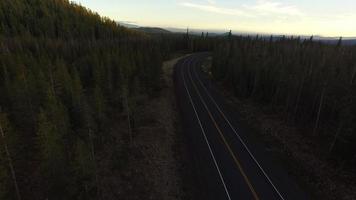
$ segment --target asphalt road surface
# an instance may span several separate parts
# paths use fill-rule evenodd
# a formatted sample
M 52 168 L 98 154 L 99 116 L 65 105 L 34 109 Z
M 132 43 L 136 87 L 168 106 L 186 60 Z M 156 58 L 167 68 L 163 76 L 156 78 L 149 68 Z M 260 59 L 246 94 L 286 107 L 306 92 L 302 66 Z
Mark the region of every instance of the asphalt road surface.
M 306 194 L 301 190 L 293 179 L 282 166 L 257 138 L 250 134 L 247 129 L 240 122 L 238 113 L 224 98 L 200 67 L 203 61 L 209 55 L 206 53 L 194 54 L 180 60 L 175 67 L 174 77 L 177 97 L 184 125 L 184 130 L 186 137 L 194 168 L 194 180 L 199 192 L 197 194 L 200 199 L 225 200 L 233 199 L 234 200 L 264 199 L 269 200 L 287 200 L 294 199 L 298 200 L 309 199 Z

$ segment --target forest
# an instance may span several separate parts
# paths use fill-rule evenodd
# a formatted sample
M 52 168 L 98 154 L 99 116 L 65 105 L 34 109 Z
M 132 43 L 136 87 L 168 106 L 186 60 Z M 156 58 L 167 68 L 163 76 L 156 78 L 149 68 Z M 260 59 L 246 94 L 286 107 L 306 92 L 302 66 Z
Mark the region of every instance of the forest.
M 356 137 L 355 133 L 356 129 L 356 51 L 355 46 L 342 45 L 342 37 L 336 45 L 325 44 L 319 41 L 313 41 L 313 37 L 307 39 L 288 37 L 275 38 L 271 37 L 234 36 L 230 34 L 227 38 L 219 40 L 214 48 L 212 72 L 214 79 L 219 81 L 237 97 L 264 107 L 267 112 L 277 114 L 287 122 L 299 128 L 303 137 L 317 142 L 319 149 L 323 149 L 323 156 L 340 169 L 347 169 L 353 171 L 356 163 L 355 148 Z
M 81 6 L 65 0 L 0 0 L 0 130 L 1 134 L 0 167 L 0 199 L 97 199 L 101 195 L 97 172 L 98 164 L 98 155 L 108 143 L 113 142 L 112 130 L 116 120 L 126 121 L 127 129 L 121 133 L 123 140 L 120 151 L 110 166 L 118 168 L 123 164 L 121 160 L 125 155 L 124 149 L 129 146 L 132 133 L 131 129 L 135 126 L 135 109 L 137 104 L 154 95 L 159 89 L 162 60 L 168 55 L 170 42 L 164 37 L 152 37 L 140 32 L 124 28 L 108 18 L 104 18 Z
M 117 150 L 112 153 L 108 170 L 123 170 L 133 138 L 133 130 L 137 124 L 136 115 L 140 112 L 137 108 L 149 99 L 158 95 L 161 87 L 162 62 L 169 57 L 171 53 L 179 51 L 192 52 L 211 51 L 213 56 L 212 75 L 214 79 L 220 82 L 238 98 L 254 102 L 281 116 L 288 122 L 301 128 L 305 137 L 318 141 L 325 150 L 325 154 L 333 163 L 353 170 L 356 163 L 355 148 L 356 136 L 356 46 L 343 46 L 341 38 L 337 45 L 325 44 L 310 39 L 287 37 L 275 38 L 227 35 L 212 36 L 202 32 L 202 36 L 186 34 L 150 34 L 122 27 L 118 23 L 67 0 L 0 0 L 0 186 L 0 199 L 102 199 L 103 189 L 98 172 L 101 167 L 101 155 L 109 145 L 117 145 Z M 125 128 L 118 131 L 114 128 L 118 122 L 125 124 Z

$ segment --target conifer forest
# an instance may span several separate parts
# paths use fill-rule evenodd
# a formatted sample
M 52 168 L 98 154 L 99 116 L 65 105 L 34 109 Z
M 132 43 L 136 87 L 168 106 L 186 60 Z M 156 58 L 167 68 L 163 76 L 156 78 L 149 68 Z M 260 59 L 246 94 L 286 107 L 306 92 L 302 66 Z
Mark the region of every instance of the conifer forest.
M 304 134 L 314 140 L 320 141 L 326 148 L 325 155 L 352 168 L 356 163 L 355 151 L 356 111 L 356 84 L 356 48 L 352 46 L 343 46 L 341 37 L 337 45 L 324 44 L 320 42 L 314 42 L 312 37 L 308 39 L 282 37 L 278 39 L 255 37 L 232 37 L 219 43 L 214 50 L 212 73 L 214 78 L 220 81 L 239 98 L 249 100 L 265 107 L 272 113 L 279 113 L 287 122 L 295 124 L 303 130 Z
M 125 170 L 125 159 L 129 157 L 134 133 L 133 129 L 140 123 L 136 118 L 138 107 L 147 101 L 160 95 L 162 79 L 162 63 L 176 52 L 210 52 L 213 58 L 211 71 L 212 79 L 219 82 L 236 97 L 261 105 L 270 112 L 283 117 L 287 122 L 299 127 L 306 138 L 320 142 L 330 162 L 341 168 L 346 168 L 355 173 L 356 157 L 356 47 L 343 45 L 342 39 L 335 45 L 314 41 L 313 38 L 245 36 L 235 36 L 231 34 L 218 35 L 178 33 L 151 34 L 125 27 L 82 6 L 67 0 L 0 0 L 0 199 L 59 199 L 103 199 L 104 192 L 99 169 L 103 167 L 101 156 L 108 145 L 116 146 L 109 164 L 105 165 L 110 170 Z M 118 123 L 123 123 L 125 127 L 123 131 L 113 131 Z M 116 141 L 114 134 L 119 134 L 120 142 Z

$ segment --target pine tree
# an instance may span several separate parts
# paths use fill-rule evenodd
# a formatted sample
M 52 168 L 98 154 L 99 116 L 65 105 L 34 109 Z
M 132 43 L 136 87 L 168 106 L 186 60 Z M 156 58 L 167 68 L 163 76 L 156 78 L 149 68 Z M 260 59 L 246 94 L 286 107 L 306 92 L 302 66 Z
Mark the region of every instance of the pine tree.
M 1 109 L 0 112 L 0 125 L 1 143 L 4 149 L 4 154 L 9 169 L 9 173 L 11 174 L 11 177 L 15 190 L 17 200 L 21 200 L 21 196 L 17 179 L 12 155 L 10 151 L 9 142 L 10 144 L 9 139 L 11 137 L 10 133 L 11 135 L 13 132 L 10 125 L 8 120 L 6 114 L 1 112 Z M 4 196 L 5 191 L 1 191 L 0 195 Z M 5 167 L 3 172 L 8 171 Z M 3 174 L 3 176 L 10 176 L 10 175 L 7 175 Z M 1 159 L 2 155 L 1 155 L 0 156 Z
M 38 137 L 38 143 L 41 154 L 42 162 L 41 166 L 43 177 L 43 188 L 47 188 L 45 194 L 48 198 L 55 199 L 61 199 L 71 194 L 70 189 L 70 177 L 68 177 L 68 165 L 66 153 L 65 154 L 66 148 L 64 137 L 67 136 L 69 127 L 67 114 L 64 107 L 54 95 L 50 89 L 48 91 L 47 102 L 44 109 L 41 108 L 38 119 L 38 129 L 37 133 Z M 65 190 L 66 194 L 63 193 Z
M 75 168 L 76 174 L 78 181 L 81 185 L 78 189 L 78 198 L 81 199 L 90 199 L 93 198 L 89 195 L 93 193 L 92 191 L 96 188 L 95 175 L 96 175 L 95 168 L 95 162 L 90 150 L 90 148 L 86 142 L 78 138 L 77 143 L 75 149 Z

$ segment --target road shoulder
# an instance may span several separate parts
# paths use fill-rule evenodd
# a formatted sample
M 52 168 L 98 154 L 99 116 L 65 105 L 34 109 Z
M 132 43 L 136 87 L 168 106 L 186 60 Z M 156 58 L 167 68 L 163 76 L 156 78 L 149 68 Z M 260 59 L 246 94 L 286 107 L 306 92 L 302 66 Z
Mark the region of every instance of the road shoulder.
M 175 96 L 173 78 L 174 65 L 183 57 L 179 57 L 163 63 L 162 87 L 159 95 L 145 105 L 144 111 L 139 118 L 143 121 L 151 122 L 137 129 L 137 135 L 135 139 L 135 146 L 143 155 L 143 160 L 137 164 L 142 166 L 136 168 L 143 170 L 143 174 L 146 180 L 148 180 L 151 188 L 151 199 L 177 200 L 184 199 L 191 199 L 191 195 L 193 186 L 190 184 L 189 175 L 190 171 L 188 154 L 184 141 L 184 137 L 182 132 L 180 119 Z

